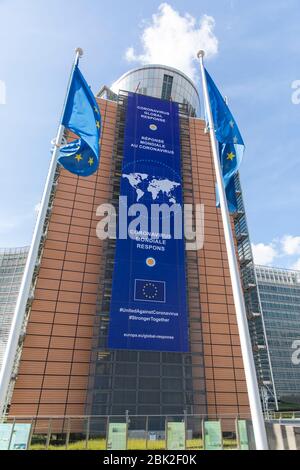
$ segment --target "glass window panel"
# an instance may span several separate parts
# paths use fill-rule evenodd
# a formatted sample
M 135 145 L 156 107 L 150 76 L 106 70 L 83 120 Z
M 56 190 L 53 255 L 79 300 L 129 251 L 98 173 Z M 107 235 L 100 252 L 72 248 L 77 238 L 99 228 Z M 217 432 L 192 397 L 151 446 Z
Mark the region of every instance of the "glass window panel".
M 148 352 L 140 352 L 140 361 L 144 362 L 148 362 L 157 363 L 160 361 L 160 353 L 158 352 L 150 352 L 146 351 Z
M 116 403 L 121 404 L 125 404 L 127 403 L 132 404 L 136 402 L 136 392 L 134 391 L 128 391 L 124 390 L 122 391 L 114 391 L 113 394 L 113 402 Z
M 138 396 L 138 403 L 145 404 L 159 404 L 160 402 L 160 392 L 158 391 L 154 391 L 148 392 L 142 391 L 144 392 L 140 392 Z
M 106 404 L 108 402 L 109 398 L 109 393 L 105 392 L 96 392 L 94 396 L 94 402 L 97 403 Z
M 178 377 L 182 376 L 182 368 L 181 366 L 167 365 L 163 365 L 163 370 L 162 375 L 168 377 Z
M 184 384 L 182 379 L 172 378 L 163 378 L 162 381 L 162 389 L 169 390 L 182 390 L 183 388 L 183 384 Z
M 161 354 L 163 355 L 162 356 L 163 362 L 170 363 L 179 363 L 179 365 L 182 361 L 182 354 L 178 353 L 165 352 Z
M 160 378 L 150 377 L 152 378 L 148 378 L 144 377 L 146 378 L 140 378 L 139 381 L 139 388 L 143 390 L 148 389 L 146 390 L 151 390 L 160 389 Z
M 124 362 L 137 362 L 138 354 L 137 352 L 133 351 L 117 351 L 116 356 L 117 361 Z
M 95 379 L 95 388 L 102 389 L 106 389 L 111 388 L 111 377 L 101 376 L 97 376 Z
M 131 364 L 124 363 L 120 364 L 116 364 L 116 368 L 115 369 L 116 375 L 136 375 L 137 373 L 137 365 L 135 364 Z
M 120 377 L 116 377 L 114 381 L 114 388 L 117 389 L 135 389 L 137 384 L 137 380 L 136 377 L 126 376 L 128 377 L 122 377 L 118 376 Z
M 127 412 L 130 414 L 136 414 L 136 408 L 130 404 L 126 403 L 128 404 L 118 405 L 116 405 L 112 406 L 111 414 L 117 416 L 124 416 L 126 413 Z
M 162 395 L 162 400 L 164 404 L 184 404 L 184 397 L 183 393 L 177 392 L 163 392 Z
M 146 365 L 141 364 L 139 367 L 139 374 L 142 376 L 160 376 L 160 365 L 150 364 L 144 364 Z

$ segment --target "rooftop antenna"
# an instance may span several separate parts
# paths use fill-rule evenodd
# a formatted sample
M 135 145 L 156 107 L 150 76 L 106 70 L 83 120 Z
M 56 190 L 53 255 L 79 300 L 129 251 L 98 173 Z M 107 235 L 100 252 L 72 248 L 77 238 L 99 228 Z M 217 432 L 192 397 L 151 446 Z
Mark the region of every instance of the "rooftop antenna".
M 136 93 L 137 93 L 140 87 L 141 81 L 140 81 L 137 86 L 135 92 Z

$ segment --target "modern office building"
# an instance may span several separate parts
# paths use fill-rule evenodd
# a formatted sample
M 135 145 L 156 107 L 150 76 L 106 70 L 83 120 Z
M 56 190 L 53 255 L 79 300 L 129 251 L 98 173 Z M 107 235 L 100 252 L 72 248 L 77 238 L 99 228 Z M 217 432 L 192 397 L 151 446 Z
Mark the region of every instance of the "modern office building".
M 23 247 L 21 248 L 9 248 L 0 250 L 0 369 L 2 366 L 3 358 L 7 342 L 18 293 L 26 261 L 29 248 L 27 247 Z
M 261 305 L 262 316 L 265 328 L 267 344 L 270 360 L 270 368 L 274 385 L 276 409 L 300 410 L 300 272 L 277 268 L 262 266 L 257 266 L 255 268 Z
M 110 87 L 104 86 L 97 97 L 102 117 L 100 166 L 97 173 L 87 178 L 80 178 L 69 173 L 58 166 L 35 275 L 33 280 L 34 294 L 26 313 L 28 321 L 9 411 L 10 415 L 44 416 L 123 415 L 128 412 L 133 415 L 159 415 L 200 414 L 212 416 L 249 416 L 249 407 L 238 331 L 220 211 L 215 205 L 215 176 L 208 133 L 205 132 L 205 122 L 199 117 L 200 101 L 196 87 L 184 74 L 170 67 L 151 65 L 128 72 Z M 108 347 L 108 337 L 116 247 L 116 239 L 99 240 L 95 232 L 100 219 L 95 212 L 100 204 L 109 202 L 117 205 L 120 192 L 128 96 L 128 92 L 155 97 L 157 106 L 171 101 L 179 103 L 179 128 L 183 203 L 204 204 L 204 247 L 197 251 L 186 251 L 185 258 L 186 285 L 181 297 L 186 296 L 188 319 L 187 350 L 182 352 L 135 349 L 127 350 Z M 236 232 L 236 244 L 242 271 L 250 268 L 253 263 L 238 176 L 237 193 L 241 209 L 231 221 Z M 259 308 L 248 300 L 247 307 L 250 315 Z M 246 282 L 245 293 L 250 286 Z

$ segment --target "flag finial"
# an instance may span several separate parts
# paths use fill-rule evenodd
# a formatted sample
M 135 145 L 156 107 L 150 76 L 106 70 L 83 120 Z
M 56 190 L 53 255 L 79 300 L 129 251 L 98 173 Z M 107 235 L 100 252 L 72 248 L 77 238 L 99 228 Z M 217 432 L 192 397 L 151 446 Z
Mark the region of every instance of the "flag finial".
M 80 59 L 82 57 L 84 53 L 82 48 L 79 47 L 75 49 L 75 53 L 79 55 Z
M 198 60 L 201 56 L 203 58 L 205 55 L 205 51 L 203 50 L 199 50 L 197 54 L 197 55 Z

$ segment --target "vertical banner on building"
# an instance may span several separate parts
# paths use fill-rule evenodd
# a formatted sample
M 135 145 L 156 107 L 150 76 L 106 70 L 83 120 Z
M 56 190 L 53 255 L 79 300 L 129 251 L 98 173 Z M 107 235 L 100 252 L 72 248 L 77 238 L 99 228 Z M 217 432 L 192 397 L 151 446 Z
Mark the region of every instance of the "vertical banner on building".
M 182 185 L 180 153 L 180 139 L 178 105 L 172 102 L 130 93 L 128 99 L 125 128 L 124 151 L 120 189 L 119 218 L 119 232 L 117 237 L 110 314 L 109 339 L 109 348 L 188 352 L 188 330 L 186 296 L 185 255 L 182 216 Z

